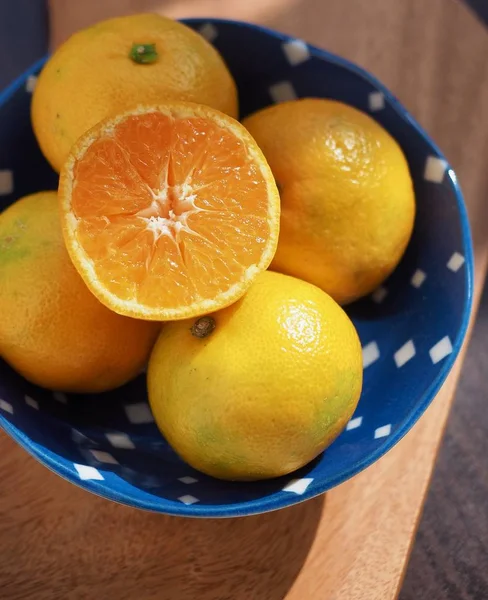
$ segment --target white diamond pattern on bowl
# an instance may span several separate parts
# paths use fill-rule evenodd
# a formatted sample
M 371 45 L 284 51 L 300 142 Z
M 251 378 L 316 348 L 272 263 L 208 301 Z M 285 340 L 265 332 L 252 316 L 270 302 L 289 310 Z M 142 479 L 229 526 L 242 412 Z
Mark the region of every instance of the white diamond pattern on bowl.
M 81 480 L 104 480 L 104 478 L 100 472 L 95 468 L 90 466 L 74 463 L 74 466 Z
M 120 432 L 113 432 L 111 433 L 106 433 L 105 436 L 111 445 L 116 448 L 123 449 L 134 449 L 135 445 L 131 439 L 127 434 Z
M 198 30 L 201 36 L 202 35 L 208 42 L 212 42 L 217 38 L 218 34 L 218 31 L 216 27 L 212 24 L 210 23 L 206 23 Z
M 11 170 L 7 169 L 2 169 L 0 172 L 0 196 L 9 194 L 13 192 L 14 188 L 13 178 L 13 174 Z
M 433 364 L 436 364 L 445 358 L 452 353 L 453 349 L 451 341 L 449 336 L 445 336 L 438 342 L 429 350 L 429 354 Z
M 191 505 L 195 503 L 199 502 L 199 499 L 191 495 L 184 495 L 178 498 L 178 500 L 184 504 L 187 505 Z
M 426 280 L 427 276 L 425 272 L 419 269 L 417 269 L 413 275 L 410 281 L 411 285 L 416 288 L 420 288 L 424 282 Z
M 269 93 L 272 99 L 275 103 L 279 103 L 287 101 L 296 100 L 297 96 L 292 84 L 288 81 L 283 81 L 272 85 L 269 88 Z
M 400 368 L 408 362 L 415 356 L 416 352 L 414 344 L 412 340 L 407 341 L 400 349 L 395 352 L 394 356 L 394 360 L 398 368 Z
M 110 454 L 104 451 L 96 450 L 91 448 L 90 452 L 96 460 L 102 463 L 111 464 L 119 464 L 117 460 Z
M 374 340 L 362 348 L 363 367 L 364 369 L 368 367 L 379 359 L 380 355 L 379 349 L 377 344 Z
M 32 408 L 36 410 L 39 410 L 39 403 L 34 399 L 31 396 L 25 395 L 24 398 L 26 404 Z
M 13 415 L 14 414 L 14 410 L 12 404 L 2 399 L 0 399 L 0 410 L 1 410 L 8 413 Z
M 371 298 L 375 303 L 380 304 L 382 303 L 388 294 L 388 290 L 384 287 L 380 286 L 371 294 Z
M 66 394 L 65 394 L 61 392 L 53 392 L 53 396 L 56 401 L 63 404 L 67 404 L 68 402 Z
M 375 439 L 386 437 L 391 434 L 391 424 L 388 424 L 375 429 L 374 436 Z
M 183 476 L 185 477 L 178 478 L 178 481 L 188 485 L 193 484 L 198 482 L 198 479 L 195 478 L 190 476 Z
M 86 435 L 74 428 L 72 428 L 71 433 L 71 439 L 77 444 L 82 445 L 86 445 L 87 443 L 94 444 L 95 444 L 95 442 L 87 437 Z
M 312 482 L 314 478 L 302 478 L 298 479 L 294 479 L 289 482 L 283 489 L 283 491 L 288 492 L 294 493 L 298 495 L 302 495 L 307 489 Z
M 347 431 L 353 430 L 359 428 L 362 424 L 362 420 L 364 419 L 360 416 L 361 417 L 357 417 L 350 420 L 347 425 L 346 428 Z
M 460 253 L 456 252 L 454 252 L 452 256 L 450 258 L 447 264 L 447 268 L 452 271 L 456 272 L 462 267 L 465 262 L 465 258 Z
M 152 423 L 154 419 L 148 404 L 144 402 L 139 403 L 129 404 L 124 407 L 128 419 L 130 423 L 135 424 L 143 424 Z
M 377 91 L 369 94 L 368 99 L 368 103 L 370 111 L 375 112 L 384 109 L 385 105 L 385 98 L 382 92 Z
M 424 180 L 435 183 L 442 183 L 447 166 L 447 162 L 443 159 L 433 156 L 429 156 L 426 161 L 424 171 Z
M 25 88 L 27 92 L 32 93 L 34 90 L 37 83 L 37 77 L 33 75 L 30 75 L 27 79 L 26 83 Z
M 295 66 L 309 59 L 310 55 L 307 44 L 304 41 L 296 39 L 283 43 L 282 47 L 286 57 L 291 66 Z

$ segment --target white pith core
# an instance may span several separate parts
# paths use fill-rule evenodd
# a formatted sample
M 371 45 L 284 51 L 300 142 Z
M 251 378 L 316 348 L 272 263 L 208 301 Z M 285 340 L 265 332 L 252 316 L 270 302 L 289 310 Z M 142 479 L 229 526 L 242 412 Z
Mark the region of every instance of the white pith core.
M 197 197 L 188 183 L 181 185 L 168 186 L 156 193 L 151 190 L 153 199 L 151 205 L 138 212 L 136 216 L 141 219 L 146 223 L 146 230 L 151 231 L 153 234 L 155 243 L 161 236 L 166 236 L 170 238 L 178 244 L 180 241 L 180 235 L 181 231 L 194 235 L 199 235 L 189 227 L 188 222 L 189 217 L 205 210 L 198 207 L 195 203 Z

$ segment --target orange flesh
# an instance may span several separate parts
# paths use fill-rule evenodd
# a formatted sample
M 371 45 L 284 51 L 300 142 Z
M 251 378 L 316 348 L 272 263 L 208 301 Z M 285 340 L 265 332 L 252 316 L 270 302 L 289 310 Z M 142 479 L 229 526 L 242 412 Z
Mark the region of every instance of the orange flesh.
M 76 239 L 93 263 L 96 275 L 109 292 L 124 300 L 133 301 L 151 308 L 172 309 L 215 297 L 217 293 L 225 292 L 244 277 L 247 269 L 260 261 L 270 235 L 267 183 L 259 167 L 237 135 L 212 120 L 199 117 L 184 118 L 154 112 L 127 117 L 94 141 L 74 166 L 71 209 L 77 220 Z

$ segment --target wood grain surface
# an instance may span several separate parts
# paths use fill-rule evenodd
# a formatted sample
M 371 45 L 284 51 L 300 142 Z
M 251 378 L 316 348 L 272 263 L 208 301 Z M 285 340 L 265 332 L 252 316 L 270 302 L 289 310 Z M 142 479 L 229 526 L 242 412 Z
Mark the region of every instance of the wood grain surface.
M 84 492 L 47 471 L 4 435 L 0 435 L 0 598 L 10 600 L 39 600 L 108 598 L 150 600 L 377 600 L 392 600 L 398 592 L 462 362 L 458 362 L 442 390 L 416 427 L 386 456 L 361 474 L 322 497 L 275 513 L 233 520 L 192 520 L 155 515 L 120 506 Z M 213 16 L 241 18 L 269 25 L 338 53 L 361 64 L 383 80 L 436 139 L 456 169 L 463 186 L 472 219 L 476 258 L 476 297 L 478 301 L 488 257 L 487 214 L 487 174 L 483 164 L 488 148 L 488 39 L 482 27 L 465 7 L 452 0 L 383 0 L 327 2 L 320 0 L 215 1 L 209 0 L 154 1 L 93 0 L 77 3 L 67 0 L 51 0 L 53 45 L 81 26 L 111 15 L 144 10 L 158 10 L 170 16 Z

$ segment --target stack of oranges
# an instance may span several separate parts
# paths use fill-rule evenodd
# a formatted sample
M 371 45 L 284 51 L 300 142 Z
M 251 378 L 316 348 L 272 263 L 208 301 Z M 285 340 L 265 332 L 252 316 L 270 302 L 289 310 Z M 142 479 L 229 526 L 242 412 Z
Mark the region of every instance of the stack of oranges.
M 307 464 L 337 437 L 356 408 L 362 385 L 361 347 L 355 328 L 339 304 L 348 303 L 374 290 L 394 269 L 406 248 L 413 226 L 415 202 L 408 166 L 399 146 L 376 122 L 353 108 L 331 100 L 307 99 L 272 106 L 238 122 L 237 89 L 224 61 L 210 44 L 184 25 L 156 15 L 139 15 L 106 21 L 73 35 L 49 60 L 39 78 L 32 102 L 32 122 L 41 150 L 60 176 L 58 192 L 42 192 L 19 200 L 0 215 L 0 310 L 9 317 L 0 323 L 0 355 L 30 381 L 52 389 L 75 392 L 98 392 L 117 387 L 137 375 L 148 364 L 148 396 L 158 427 L 179 454 L 193 466 L 218 478 L 245 480 L 276 477 Z

